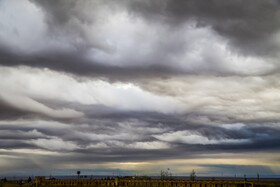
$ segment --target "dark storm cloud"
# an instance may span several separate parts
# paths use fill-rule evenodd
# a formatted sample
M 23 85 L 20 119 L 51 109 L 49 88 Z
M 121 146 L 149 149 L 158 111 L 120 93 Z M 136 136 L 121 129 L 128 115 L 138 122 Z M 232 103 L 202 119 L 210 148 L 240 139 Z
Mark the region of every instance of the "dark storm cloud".
M 210 158 L 214 155 L 225 153 L 251 154 L 259 152 L 268 153 L 277 153 L 280 147 L 279 108 L 279 67 L 278 58 L 280 21 L 279 6 L 278 1 L 242 0 L 213 0 L 209 1 L 195 0 L 154 0 L 114 1 L 34 0 L 17 2 L 12 0 L 0 2 L 0 23 L 0 154 L 5 156 L 4 161 L 9 161 L 9 157 L 17 157 L 19 167 L 24 167 L 26 158 L 34 158 L 41 166 L 30 163 L 34 169 L 52 167 L 57 165 L 117 162 L 141 162 L 154 160 Z M 33 14 L 22 13 L 13 14 L 18 6 L 20 11 L 29 8 Z M 3 167 L 15 170 L 13 165 Z M 207 164 L 202 167 L 217 167 Z M 275 161 L 273 155 L 267 159 Z M 270 169 L 263 168 L 268 174 Z M 18 20 L 24 20 L 22 26 Z M 251 171 L 253 168 L 243 168 Z
M 238 153 L 271 152 L 277 152 L 280 147 L 279 140 L 280 131 L 278 127 L 264 126 L 253 127 L 252 124 L 245 124 L 241 129 L 229 129 L 219 126 L 213 126 L 205 124 L 193 125 L 181 116 L 170 116 L 161 114 L 135 113 L 129 111 L 121 113 L 108 109 L 102 114 L 92 116 L 90 114 L 79 120 L 68 121 L 67 124 L 51 121 L 42 123 L 34 121 L 9 124 L 0 124 L 0 135 L 1 140 L 0 149 L 0 155 L 14 157 L 18 157 L 16 160 L 20 163 L 21 158 L 31 157 L 36 160 L 41 161 L 39 165 L 30 170 L 41 172 L 53 168 L 58 168 L 58 165 L 70 163 L 82 168 L 84 164 L 92 163 L 93 164 L 123 162 L 142 162 L 154 160 L 155 161 L 169 159 L 200 159 L 211 158 L 210 154 Z M 209 139 L 205 142 L 183 142 L 179 139 L 171 140 L 167 137 L 159 140 L 170 145 L 160 149 L 160 144 L 149 148 L 149 143 L 158 141 L 156 136 L 165 136 L 165 133 L 180 132 L 183 131 L 191 131 L 191 134 L 200 135 Z M 32 149 L 36 154 L 21 152 L 6 152 L 15 149 Z M 223 143 L 223 139 L 240 140 L 247 139 L 249 142 L 231 143 Z M 135 142 L 144 142 L 148 143 L 145 147 L 139 147 Z M 40 151 L 50 151 L 50 155 L 40 154 Z M 217 166 L 222 172 L 231 171 Z M 216 144 L 208 144 L 213 140 L 217 140 Z M 208 165 L 202 167 L 209 167 L 214 169 L 214 166 Z M 244 165 L 240 170 L 247 170 Z M 19 163 L 17 167 L 23 167 Z M 207 151 L 207 156 L 203 155 Z M 268 170 L 262 170 L 263 173 Z M 12 168 L 8 167 L 12 172 Z
M 198 0 L 191 0 L 187 1 L 181 0 L 166 0 L 162 1 L 158 0 L 154 1 L 147 0 L 141 1 L 137 0 L 133 1 L 119 1 L 118 3 L 109 0 L 105 1 L 82 1 L 78 2 L 74 1 L 33 1 L 37 4 L 42 7 L 47 15 L 47 19 L 52 28 L 64 27 L 72 19 L 77 19 L 84 24 L 90 24 L 93 20 L 88 11 L 81 11 L 81 9 L 87 9 L 86 5 L 94 10 L 98 6 L 105 6 L 112 11 L 116 10 L 120 11 L 121 9 L 128 10 L 133 15 L 144 17 L 151 22 L 159 22 L 163 21 L 167 24 L 171 24 L 175 28 L 180 24 L 193 19 L 198 21 L 197 27 L 210 26 L 221 35 L 231 39 L 241 50 L 238 50 L 242 53 L 251 52 L 255 54 L 268 55 L 277 52 L 279 48 L 271 39 L 271 36 L 275 34 L 279 31 L 280 23 L 280 13 L 279 2 L 275 0 L 264 1 L 260 0 L 248 0 L 244 1 L 240 0 L 231 0 L 227 1 L 219 0 L 208 1 Z M 78 33 L 80 28 L 76 28 Z
M 1 130 L 0 133 L 0 139 L 9 140 L 19 140 L 24 139 L 22 140 L 31 139 L 36 139 L 44 137 L 43 135 L 39 133 L 35 130 L 31 131 L 27 131 L 27 132 L 16 130 L 17 131 L 5 130 Z
M 1 149 L 17 149 L 32 148 L 36 148 L 36 146 L 31 145 L 27 143 L 21 141 L 9 140 L 1 140 Z
M 193 158 L 206 151 L 212 154 L 222 152 L 251 152 L 265 150 L 274 151 L 278 150 L 280 146 L 279 142 L 280 129 L 276 125 L 259 122 L 258 125 L 250 123 L 245 123 L 238 127 L 238 124 L 222 125 L 196 124 L 190 121 L 183 115 L 166 115 L 158 113 L 123 111 L 117 111 L 113 109 L 102 107 L 98 110 L 98 114 L 94 112 L 99 106 L 91 106 L 92 110 L 87 105 L 84 111 L 85 115 L 82 119 L 63 120 L 59 123 L 55 123 L 51 121 L 42 123 L 34 121 L 9 124 L 1 124 L 0 137 L 7 142 L 0 148 L 6 148 L 29 147 L 46 150 L 56 150 L 62 152 L 70 152 L 74 154 L 68 156 L 70 160 L 80 162 L 83 160 L 100 162 L 125 161 L 135 161 L 174 158 Z M 60 143 L 66 146 L 70 146 L 70 148 L 65 150 L 63 146 L 55 147 Z M 151 145 L 155 142 L 163 142 L 160 144 Z M 194 135 L 198 137 L 194 139 L 190 138 Z M 174 138 L 169 138 L 172 133 Z M 64 161 L 68 158 L 63 157 Z M 135 142 L 141 142 L 139 145 Z M 193 113 L 191 117 L 195 117 Z M 155 146 L 163 146 L 162 148 Z M 74 109 L 83 107 L 81 106 Z
M 132 10 L 139 13 L 149 19 L 152 17 L 156 20 L 162 16 L 167 23 L 175 24 L 180 24 L 185 22 L 189 19 L 194 19 L 198 21 L 198 26 L 210 25 L 216 31 L 227 38 L 232 39 L 234 44 L 243 49 L 243 53 L 250 52 L 257 54 L 267 55 L 278 51 L 279 47 L 272 43 L 271 44 L 270 36 L 278 32 L 280 25 L 280 11 L 279 2 L 275 0 L 264 1 L 260 0 L 248 0 L 244 1 L 240 0 L 231 0 L 227 1 L 219 0 L 206 1 L 200 0 L 192 0 L 186 1 L 182 0 L 152 1 L 147 0 L 145 1 L 132 1 L 129 3 Z
M 2 120 L 10 120 L 1 124 L 0 133 L 0 139 L 9 140 L 2 148 L 28 146 L 40 149 L 53 150 L 52 145 L 59 143 L 72 147 L 68 151 L 61 146 L 54 148 L 63 152 L 71 151 L 76 153 L 91 154 L 96 153 L 98 158 L 105 154 L 111 155 L 112 159 L 129 159 L 127 155 L 132 155 L 133 158 L 145 158 L 150 159 L 174 157 L 180 152 L 186 156 L 191 156 L 207 151 L 214 152 L 238 152 L 268 150 L 275 150 L 279 149 L 279 137 L 280 131 L 276 124 L 278 121 L 266 119 L 243 120 L 235 118 L 223 121 L 226 124 L 220 124 L 218 113 L 206 113 L 191 111 L 190 113 L 176 114 L 165 114 L 158 112 L 151 112 L 127 110 L 122 110 L 101 105 L 86 105 L 75 103 L 69 103 L 56 100 L 37 100 L 41 103 L 53 109 L 58 109 L 64 107 L 77 111 L 83 112 L 84 116 L 81 118 L 58 119 L 50 117 L 41 117 L 31 118 L 33 112 L 23 111 L 26 117 L 14 115 L 11 119 L 16 120 L 25 119 L 27 122 L 15 122 L 10 126 L 11 120 L 5 116 L 11 111 L 18 111 L 8 106 L 0 105 L 3 107 Z M 210 121 L 206 122 L 193 120 L 207 117 Z M 37 119 L 48 120 L 42 123 Z M 193 140 L 192 135 L 198 136 Z M 191 149 L 193 154 L 188 153 Z M 112 155 L 120 155 L 115 157 Z M 50 146 L 43 146 L 49 144 Z
M 3 101 L 2 102 L 0 97 L 0 120 L 5 120 L 9 121 L 18 120 L 22 119 L 22 120 L 26 119 L 27 120 L 40 120 L 38 119 L 46 120 L 53 119 L 49 117 L 38 113 L 36 112 L 28 111 L 24 109 L 20 109 L 10 105 L 10 104 Z
M 135 79 L 145 77 L 160 77 L 165 78 L 174 75 L 181 75 L 185 73 L 184 71 L 181 71 L 174 68 L 167 67 L 163 65 L 152 65 L 148 67 L 128 67 L 110 66 L 92 62 L 86 59 L 82 55 L 84 51 L 78 51 L 69 53 L 61 52 L 49 52 L 45 54 L 32 55 L 18 54 L 14 53 L 2 48 L 2 51 L 0 48 L 0 61 L 1 65 L 8 66 L 16 66 L 23 65 L 40 68 L 48 68 L 56 71 L 60 71 L 74 74 L 80 76 L 84 76 L 97 77 L 112 80 L 112 81 L 119 80 L 128 81 L 128 77 Z
M 28 112 L 16 109 L 3 102 L 2 103 L 0 99 L 0 119 L 4 120 L 11 119 L 11 120 L 20 118 L 26 116 L 28 118 L 30 117 L 30 113 L 29 115 Z
M 170 35 L 181 28 L 180 23 L 185 23 L 186 21 L 195 20 L 196 24 L 193 28 L 203 28 L 209 26 L 222 36 L 232 40 L 236 47 L 230 50 L 242 52 L 246 56 L 251 52 L 260 54 L 269 57 L 270 53 L 279 49 L 272 37 L 279 29 L 279 9 L 276 1 L 206 1 L 151 1 L 119 1 L 118 3 L 109 0 L 107 1 L 46 1 L 43 0 L 39 1 L 29 1 L 40 7 L 45 16 L 44 20 L 47 25 L 47 35 L 42 38 L 33 48 L 40 44 L 46 45 L 46 49 L 42 50 L 37 54 L 32 53 L 30 54 L 14 52 L 4 44 L 0 50 L 1 56 L 1 64 L 7 66 L 25 65 L 35 67 L 46 67 L 55 70 L 68 72 L 80 75 L 90 76 L 107 77 L 110 79 L 125 80 L 144 77 L 165 77 L 183 74 L 196 74 L 239 75 L 255 74 L 244 70 L 245 66 L 240 72 L 231 69 L 232 64 L 224 65 L 219 57 L 211 56 L 206 52 L 202 53 L 202 64 L 198 65 L 193 59 L 186 59 L 187 63 L 185 69 L 180 67 L 173 61 L 175 56 L 179 56 L 189 49 L 192 44 L 196 42 L 196 39 L 184 41 L 180 38 Z M 152 38 L 144 38 L 139 41 L 148 40 L 143 42 L 154 42 L 151 46 L 153 54 L 143 55 L 141 53 L 137 54 L 138 50 L 145 50 L 145 48 L 140 46 L 134 50 L 135 55 L 140 57 L 138 59 L 133 57 L 134 53 L 128 56 L 124 55 L 121 60 L 121 65 L 106 64 L 105 59 L 93 60 L 85 57 L 89 50 L 100 50 L 110 56 L 114 56 L 114 49 L 106 44 L 106 35 L 100 37 L 102 30 L 95 34 L 91 31 L 99 28 L 98 22 L 102 22 L 106 23 L 110 17 L 116 12 L 124 12 L 129 11 L 132 19 L 142 18 L 147 18 L 146 21 L 158 24 L 164 25 L 164 29 L 161 33 L 162 28 L 155 28 L 158 35 L 166 40 L 157 40 L 156 37 Z M 62 41 L 73 48 L 69 51 L 62 49 L 54 49 L 47 46 L 46 41 L 53 40 L 57 42 L 54 38 L 64 38 Z M 279 70 L 278 66 L 271 69 L 265 70 L 256 74 L 262 74 L 273 73 Z M 102 13 L 98 13 L 98 9 L 107 10 L 105 17 Z M 116 51 L 116 53 L 122 54 L 124 51 Z M 89 33 L 94 37 L 90 39 Z M 114 33 L 110 30 L 109 35 Z M 98 56 L 95 51 L 94 57 Z M 99 14 L 103 15 L 100 19 Z
M 91 1 L 66 1 L 62 0 L 58 1 L 49 1 L 42 0 L 38 1 L 31 1 L 40 5 L 48 16 L 47 17 L 54 25 L 59 26 L 63 25 L 70 21 L 72 18 L 76 18 L 85 24 L 90 23 L 92 19 L 89 12 L 80 12 L 81 9 L 88 5 L 92 8 L 95 9 L 94 5 L 106 6 L 112 9 L 129 9 L 133 15 L 136 11 L 148 19 L 152 17 L 152 21 L 159 21 L 160 16 L 164 16 L 165 20 L 176 23 L 181 23 L 186 21 L 189 19 L 197 19 L 205 24 L 213 24 L 214 28 L 221 33 L 234 38 L 240 42 L 252 42 L 263 39 L 279 30 L 280 23 L 279 12 L 279 2 L 275 0 L 264 1 L 260 0 L 248 0 L 244 1 L 238 0 L 231 0 L 227 1 L 217 0 L 210 1 L 196 0 L 190 0 L 186 1 L 180 0 L 163 0 L 165 1 L 158 0 L 154 1 L 146 0 L 142 1 L 138 0 L 130 1 L 120 1 L 117 3 L 110 0 L 89 2 Z

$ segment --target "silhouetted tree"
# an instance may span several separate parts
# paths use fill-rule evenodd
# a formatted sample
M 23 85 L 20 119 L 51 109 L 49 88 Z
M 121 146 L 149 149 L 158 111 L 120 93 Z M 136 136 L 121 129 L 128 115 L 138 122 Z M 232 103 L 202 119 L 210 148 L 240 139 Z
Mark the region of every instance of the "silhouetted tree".
M 244 176 L 244 181 L 247 181 L 247 178 L 245 173 Z
M 172 179 L 172 173 L 170 172 L 170 168 L 167 168 L 167 171 L 165 171 L 161 170 L 160 175 L 161 180 L 168 179 Z
M 194 181 L 196 178 L 196 174 L 194 170 L 192 170 L 192 172 L 190 174 L 190 180 Z
M 258 172 L 257 175 L 257 180 L 259 181 L 260 176 Z
M 161 170 L 160 173 L 160 179 L 163 180 L 165 176 L 165 174 L 163 170 Z
M 32 180 L 31 177 L 29 177 L 27 181 L 29 184 Z
M 77 170 L 78 180 L 80 177 L 80 173 L 82 172 L 78 171 Z

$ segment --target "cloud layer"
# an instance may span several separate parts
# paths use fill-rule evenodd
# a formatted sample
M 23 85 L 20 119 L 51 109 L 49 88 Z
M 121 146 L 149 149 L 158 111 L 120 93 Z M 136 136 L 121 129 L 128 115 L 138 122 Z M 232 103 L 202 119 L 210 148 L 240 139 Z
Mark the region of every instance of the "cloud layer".
M 76 168 L 84 168 L 86 172 L 98 174 L 112 174 L 112 172 L 123 172 L 127 174 L 141 173 L 155 175 L 159 171 L 168 167 L 174 168 L 175 173 L 186 175 L 194 168 L 202 175 L 215 175 L 223 171 L 230 175 L 234 173 L 242 174 L 246 172 L 253 175 L 256 169 L 267 175 L 277 174 L 280 170 L 279 153 L 280 118 L 278 101 L 280 97 L 279 70 L 280 24 L 279 1 L 231 1 L 215 0 L 211 1 L 193 0 L 188 1 L 178 0 L 139 0 L 101 1 L 47 0 L 31 1 L 1 0 L 0 6 L 0 150 L 1 174 L 30 173 L 35 172 L 45 174 L 55 169 L 58 174 L 64 174 Z M 98 168 L 95 172 L 90 170 L 91 167 Z

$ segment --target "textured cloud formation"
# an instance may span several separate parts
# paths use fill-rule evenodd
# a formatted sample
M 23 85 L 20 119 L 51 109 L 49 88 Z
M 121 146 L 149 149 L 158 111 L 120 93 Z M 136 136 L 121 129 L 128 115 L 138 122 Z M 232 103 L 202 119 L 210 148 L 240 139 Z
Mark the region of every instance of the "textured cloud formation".
M 68 174 L 75 168 L 83 168 L 87 174 L 110 174 L 114 173 L 133 174 L 137 173 L 157 175 L 160 170 L 172 167 L 174 173 L 185 175 L 194 168 L 202 175 L 215 175 L 222 172 L 229 175 L 246 173 L 254 175 L 257 170 L 265 175 L 272 175 L 280 172 L 279 152 L 280 144 L 280 117 L 279 112 L 280 86 L 279 82 L 280 16 L 279 2 L 275 0 L 264 1 L 215 0 L 211 1 L 195 0 L 92 0 L 75 1 L 71 0 L 1 0 L 0 6 L 0 163 L 6 163 L 0 166 L 0 173 L 9 175 L 36 172 L 40 174 Z

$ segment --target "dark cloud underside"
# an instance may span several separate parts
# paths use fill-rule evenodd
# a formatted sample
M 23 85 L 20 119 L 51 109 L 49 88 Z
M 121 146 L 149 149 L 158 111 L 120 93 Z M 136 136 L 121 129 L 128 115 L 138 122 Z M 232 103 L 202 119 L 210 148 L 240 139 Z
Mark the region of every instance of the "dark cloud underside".
M 0 175 L 35 171 L 44 174 L 55 168 L 57 173 L 64 174 L 76 168 L 85 168 L 84 172 L 90 172 L 89 167 L 96 167 L 95 174 L 104 174 L 113 172 L 154 174 L 166 167 L 174 167 L 175 173 L 183 174 L 194 168 L 204 175 L 220 172 L 230 173 L 253 173 L 257 170 L 261 170 L 268 175 L 279 173 L 280 163 L 277 156 L 280 146 L 280 115 L 279 111 L 280 87 L 279 81 L 280 17 L 279 0 L 208 0 L 104 0 L 77 0 L 1 0 L 0 7 L 0 162 L 5 164 L 0 166 Z

